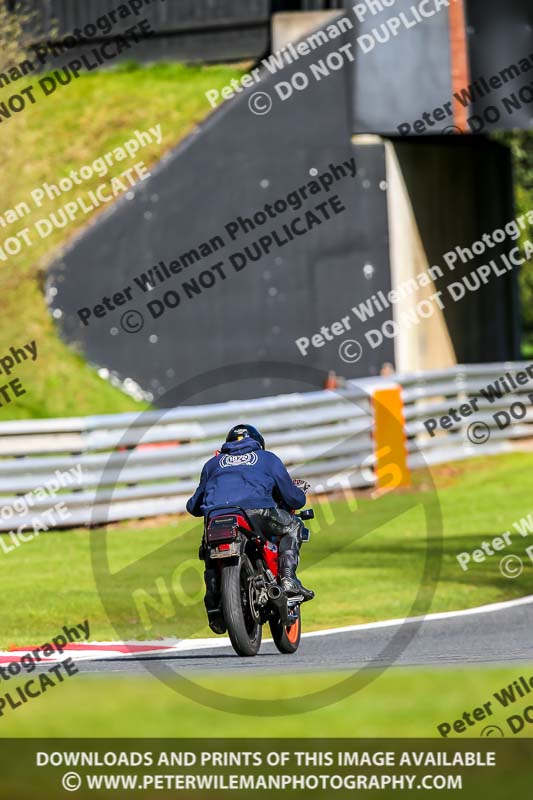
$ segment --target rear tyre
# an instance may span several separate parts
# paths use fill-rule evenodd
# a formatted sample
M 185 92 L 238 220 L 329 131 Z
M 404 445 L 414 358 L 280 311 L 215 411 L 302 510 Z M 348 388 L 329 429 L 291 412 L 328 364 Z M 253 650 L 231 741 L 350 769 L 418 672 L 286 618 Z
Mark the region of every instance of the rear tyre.
M 239 656 L 247 657 L 254 656 L 258 653 L 261 644 L 262 634 L 262 627 L 256 619 L 250 606 L 249 578 L 254 575 L 254 570 L 247 556 L 243 556 L 237 565 L 225 565 L 222 570 L 221 583 L 223 612 L 230 639 L 234 649 Z
M 300 607 L 297 608 L 297 620 L 289 627 L 283 626 L 278 618 L 269 623 L 274 642 L 278 650 L 283 654 L 292 654 L 297 651 L 300 643 L 301 633 L 301 624 Z

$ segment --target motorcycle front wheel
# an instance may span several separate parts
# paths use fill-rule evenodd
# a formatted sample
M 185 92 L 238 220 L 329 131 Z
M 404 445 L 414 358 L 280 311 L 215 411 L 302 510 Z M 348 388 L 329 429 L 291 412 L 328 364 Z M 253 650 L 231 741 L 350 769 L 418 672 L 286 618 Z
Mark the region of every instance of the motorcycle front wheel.
M 222 570 L 221 584 L 223 611 L 228 632 L 233 648 L 238 655 L 244 657 L 255 656 L 259 650 L 262 638 L 262 627 L 256 619 L 250 604 L 249 579 L 255 574 L 251 563 L 247 556 L 243 556 L 236 565 L 225 565 Z

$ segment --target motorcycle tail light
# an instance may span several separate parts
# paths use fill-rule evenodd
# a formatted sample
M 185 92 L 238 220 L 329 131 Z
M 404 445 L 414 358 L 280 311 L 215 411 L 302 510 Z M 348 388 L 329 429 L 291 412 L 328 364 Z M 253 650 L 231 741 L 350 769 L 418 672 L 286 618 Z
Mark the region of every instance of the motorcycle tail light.
M 218 544 L 224 542 L 233 542 L 238 536 L 238 525 L 235 515 L 227 515 L 212 519 L 209 524 L 207 531 L 207 540 L 208 544 Z

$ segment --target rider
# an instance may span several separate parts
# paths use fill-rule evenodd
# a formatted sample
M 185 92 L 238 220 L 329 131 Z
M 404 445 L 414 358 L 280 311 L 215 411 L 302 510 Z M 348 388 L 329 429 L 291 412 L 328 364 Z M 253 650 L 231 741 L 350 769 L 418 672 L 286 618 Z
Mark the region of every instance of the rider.
M 265 440 L 256 428 L 246 423 L 231 428 L 220 451 L 204 465 L 197 490 L 187 503 L 187 511 L 194 516 L 202 516 L 211 507 L 227 505 L 243 508 L 253 524 L 268 536 L 280 538 L 279 549 L 279 570 L 281 586 L 288 596 L 302 594 L 305 600 L 312 600 L 314 592 L 304 587 L 295 574 L 298 565 L 303 525 L 301 519 L 285 509 L 298 509 L 304 506 L 306 501 L 305 493 L 294 484 L 281 460 L 272 452 L 265 450 Z M 218 598 L 213 597 L 213 577 L 206 568 L 206 606 L 218 605 Z

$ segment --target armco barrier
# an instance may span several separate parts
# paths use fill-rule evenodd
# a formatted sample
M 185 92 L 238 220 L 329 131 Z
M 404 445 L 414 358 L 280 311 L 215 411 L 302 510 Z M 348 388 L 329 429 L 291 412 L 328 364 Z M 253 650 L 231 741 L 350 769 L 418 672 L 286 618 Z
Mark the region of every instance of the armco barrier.
M 459 365 L 453 369 L 414 373 L 396 376 L 403 389 L 404 416 L 409 454 L 408 461 L 411 468 L 484 455 L 494 454 L 513 450 L 519 440 L 527 440 L 533 438 L 533 407 L 528 396 L 533 390 L 533 379 L 509 392 L 504 390 L 501 397 L 489 402 L 480 392 L 508 373 L 512 376 L 531 366 L 529 362 L 508 362 L 495 364 Z M 434 437 L 429 436 L 424 425 L 426 419 L 447 414 L 450 408 L 457 408 L 471 398 L 477 398 L 479 411 L 452 424 L 448 431 L 439 430 Z M 526 412 L 523 420 L 513 419 L 507 428 L 500 430 L 494 418 L 497 412 L 508 411 L 516 401 L 522 402 Z M 471 427 L 473 423 L 485 423 L 489 437 L 486 442 L 479 444 L 472 440 Z
M 352 485 L 367 486 L 373 484 L 372 474 L 365 467 L 372 459 L 372 419 L 369 395 L 360 383 L 337 393 L 323 391 L 281 396 L 255 400 L 127 414 L 80 418 L 8 422 L 0 423 L 0 501 L 3 506 L 13 503 L 17 495 L 35 490 L 46 483 L 57 470 L 65 471 L 80 464 L 83 472 L 83 484 L 59 495 L 69 509 L 68 527 L 184 511 L 186 498 L 195 490 L 202 465 L 221 444 L 229 427 L 243 419 L 249 419 L 266 433 L 270 447 L 276 451 L 294 473 L 331 492 L 335 475 L 350 470 Z M 44 511 L 55 501 L 34 499 L 33 512 Z M 4 519 L 0 507 L 0 530 L 12 530 L 14 520 Z M 26 517 L 16 517 L 17 526 L 31 524 L 32 514 Z
M 340 492 L 347 487 L 363 488 L 380 484 L 380 455 L 385 447 L 392 447 L 388 458 L 403 466 L 404 484 L 411 468 L 511 450 L 516 440 L 533 438 L 533 416 L 527 396 L 533 389 L 533 381 L 490 403 L 482 398 L 479 391 L 502 376 L 524 370 L 522 363 L 459 366 L 451 369 L 348 382 L 344 388 L 252 400 L 148 412 L 77 418 L 0 422 L 0 531 L 32 526 L 34 517 L 61 500 L 69 508 L 68 527 L 183 512 L 186 499 L 195 490 L 202 465 L 220 445 L 229 426 L 246 419 L 264 431 L 269 445 L 284 461 L 293 475 L 310 480 L 314 493 Z M 423 421 L 446 413 L 472 397 L 479 397 L 479 412 L 430 437 Z M 37 491 L 59 471 L 66 471 L 78 465 L 82 468 L 82 483 L 71 486 L 53 499 Z M 527 408 L 526 416 L 500 431 L 493 418 L 494 412 L 508 410 L 520 397 Z M 31 491 L 32 505 L 29 515 L 9 518 L 4 508 Z M 471 422 L 485 422 L 491 438 L 481 446 L 468 438 Z M 376 414 L 376 402 L 384 404 L 389 413 Z M 399 386 L 404 407 L 397 401 Z

